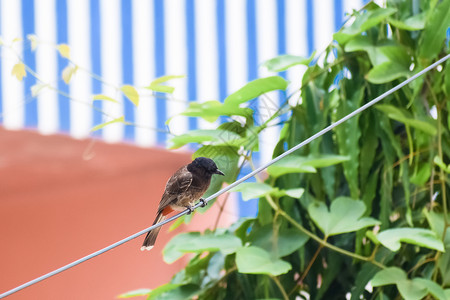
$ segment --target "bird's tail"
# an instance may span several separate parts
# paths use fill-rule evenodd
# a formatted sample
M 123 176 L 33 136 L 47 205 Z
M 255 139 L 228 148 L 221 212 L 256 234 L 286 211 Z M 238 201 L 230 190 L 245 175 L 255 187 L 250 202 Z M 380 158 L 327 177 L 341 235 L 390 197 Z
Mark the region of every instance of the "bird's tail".
M 141 248 L 141 251 L 147 250 L 151 250 L 153 247 L 155 243 L 157 237 L 162 226 L 159 227 L 148 232 L 144 240 L 143 244 Z M 163 215 L 163 211 L 161 211 L 157 215 L 153 224 L 154 225 L 166 219 L 166 215 Z

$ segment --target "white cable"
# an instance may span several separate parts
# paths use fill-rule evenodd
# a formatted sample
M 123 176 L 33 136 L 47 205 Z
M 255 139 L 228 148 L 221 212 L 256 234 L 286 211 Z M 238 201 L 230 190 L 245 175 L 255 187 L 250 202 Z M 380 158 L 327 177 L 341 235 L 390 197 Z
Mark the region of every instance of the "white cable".
M 379 96 L 334 123 L 333 123 L 282 154 L 231 184 L 205 199 L 206 203 L 226 192 L 248 179 L 259 173 L 271 165 L 323 135 L 337 126 L 372 106 L 380 101 L 427 72 L 436 67 L 450 58 L 450 53 L 448 55 L 440 59 L 426 68 Z M 186 209 L 186 210 L 146 229 L 132 235 L 109 246 L 95 252 L 60 268 L 32 280 L 6 292 L 0 295 L 0 299 L 8 296 L 14 293 L 39 282 L 73 267 L 92 258 L 104 253 L 156 228 L 172 221 L 188 213 L 190 211 Z M 194 210 L 203 204 L 200 202 L 193 206 Z

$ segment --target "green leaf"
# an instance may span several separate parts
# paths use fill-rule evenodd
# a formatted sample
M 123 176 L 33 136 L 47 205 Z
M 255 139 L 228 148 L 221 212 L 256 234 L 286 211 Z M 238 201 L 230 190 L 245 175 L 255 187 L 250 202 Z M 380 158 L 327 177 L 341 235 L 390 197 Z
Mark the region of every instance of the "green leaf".
M 375 275 L 371 281 L 372 286 L 377 287 L 387 285 L 396 284 L 398 289 L 400 293 L 404 299 L 422 299 L 429 293 L 437 299 L 446 299 L 445 297 L 444 290 L 436 283 L 430 280 L 422 278 L 415 278 L 411 280 L 407 279 L 406 272 L 401 269 L 397 267 L 389 267 L 380 271 Z
M 257 229 L 252 230 L 251 234 L 249 238 L 252 246 L 256 246 L 262 248 L 278 258 L 286 256 L 294 252 L 300 248 L 308 241 L 309 237 L 305 234 L 297 229 L 289 228 L 283 228 L 278 231 L 275 236 L 274 231 L 273 224 L 268 224 L 264 226 Z
M 253 99 L 265 93 L 276 90 L 285 90 L 287 87 L 287 81 L 279 76 L 273 76 L 269 77 L 257 79 L 250 82 L 240 89 L 227 97 L 224 101 L 225 105 L 231 105 L 236 106 L 243 103 Z
M 344 44 L 348 41 L 353 37 L 365 31 L 378 24 L 393 14 L 398 11 L 394 8 L 379 8 L 366 12 L 357 16 L 354 22 L 349 26 L 342 29 L 338 32 L 333 35 L 333 38 L 340 44 Z
M 376 287 L 381 286 L 393 284 L 395 284 L 400 281 L 405 280 L 407 280 L 407 276 L 405 272 L 401 269 L 397 267 L 388 267 L 376 273 L 374 277 L 372 278 L 371 282 L 372 286 Z
M 23 63 L 19 62 L 20 63 L 15 64 L 12 69 L 11 74 L 16 77 L 19 81 L 22 81 L 24 76 L 25 77 L 26 77 L 26 73 L 25 66 Z
M 280 259 L 271 258 L 270 253 L 261 248 L 253 246 L 248 247 L 244 247 L 240 248 L 236 251 L 236 264 L 239 272 L 247 274 L 266 274 L 276 276 L 287 273 L 293 267 L 288 263 Z
M 286 195 L 290 197 L 298 199 L 299 198 L 303 195 L 304 191 L 304 189 L 302 188 L 295 188 L 291 189 L 281 190 L 282 195 Z
M 298 156 L 292 155 L 285 158 L 268 167 L 267 171 L 270 175 L 274 177 L 278 177 L 285 174 L 294 173 L 315 173 L 317 168 L 327 167 L 338 164 L 345 161 L 349 160 L 349 156 L 335 155 L 328 155 L 324 154 L 322 155 L 314 155 L 306 157 L 302 156 Z
M 447 30 L 450 26 L 450 0 L 443 0 L 435 7 L 433 11 L 429 13 L 429 17 L 426 24 L 425 28 L 421 35 L 421 38 L 419 42 L 419 55 L 424 58 L 431 60 L 435 58 L 442 50 L 443 44 L 446 37 Z
M 150 89 L 156 92 L 169 93 L 173 93 L 175 88 L 171 86 L 164 85 L 161 83 L 165 83 L 170 80 L 179 78 L 183 78 L 186 76 L 182 75 L 167 75 L 160 77 L 152 81 L 148 87 L 145 88 Z
M 388 21 L 390 24 L 400 29 L 405 30 L 412 31 L 421 30 L 425 28 L 426 15 L 425 13 L 422 13 L 415 15 L 408 18 L 403 21 L 394 19 L 389 17 Z
M 116 297 L 120 298 L 129 298 L 143 296 L 148 296 L 151 291 L 150 289 L 139 289 L 135 290 L 121 294 Z
M 181 115 L 196 117 L 200 117 L 210 122 L 214 122 L 221 116 L 242 116 L 247 117 L 252 115 L 253 110 L 249 108 L 242 108 L 235 105 L 225 105 L 215 100 L 210 101 L 202 102 L 190 102 L 188 107 Z
M 399 78 L 409 76 L 411 73 L 408 68 L 401 64 L 392 61 L 388 61 L 374 67 L 370 70 L 366 76 L 367 80 L 372 83 L 377 84 L 387 83 Z
M 170 141 L 169 149 L 174 149 L 179 148 L 187 144 L 192 143 L 215 142 L 214 145 L 228 145 L 231 147 L 235 146 L 234 142 L 241 140 L 241 136 L 233 132 L 225 130 L 212 130 L 201 129 L 197 130 L 192 130 L 184 134 L 177 136 L 173 137 Z
M 270 186 L 270 185 L 263 183 L 253 182 L 249 182 L 247 183 L 243 183 L 237 186 L 230 191 L 235 192 L 241 192 L 243 200 L 247 200 L 257 198 L 259 198 L 272 193 L 273 192 L 277 190 L 277 189 Z
M 124 121 L 124 116 L 117 118 L 107 122 L 100 124 L 96 126 L 91 129 L 91 132 L 101 129 L 106 126 L 115 123 L 122 123 L 126 124 L 125 119 Z
M 189 252 L 194 253 L 199 253 L 207 251 L 212 252 L 220 251 L 227 255 L 235 252 L 242 245 L 241 240 L 237 237 L 228 233 L 218 235 L 210 233 L 202 235 L 198 232 L 190 232 L 177 235 L 167 244 L 163 251 L 163 258 L 165 262 L 172 263 L 177 260 L 185 254 Z
M 363 228 L 380 224 L 379 221 L 369 217 L 362 217 L 366 209 L 365 205 L 362 201 L 353 199 L 346 197 L 339 197 L 332 201 L 329 211 L 325 204 L 321 202 L 314 202 L 309 205 L 308 212 L 313 220 L 326 236 L 330 236 L 348 232 L 356 231 Z
M 441 168 L 444 172 L 449 173 L 450 173 L 450 164 L 448 165 L 445 164 L 440 157 L 436 155 L 434 158 L 433 162 Z
M 266 67 L 269 71 L 274 72 L 279 72 L 284 71 L 295 65 L 303 65 L 308 66 L 311 62 L 314 57 L 315 53 L 314 53 L 308 58 L 287 54 L 278 56 L 274 58 L 268 60 L 263 63 L 262 66 Z
M 93 98 L 94 102 L 96 100 L 104 100 L 116 103 L 119 103 L 119 101 L 117 101 L 117 100 L 105 95 L 101 94 L 96 94 L 98 95 L 94 95 Z
M 378 240 L 387 248 L 395 252 L 399 250 L 402 242 L 404 242 L 415 245 L 444 252 L 444 247 L 442 242 L 433 231 L 427 229 L 419 228 L 395 228 L 393 229 L 388 229 L 381 232 L 377 236 Z
M 128 99 L 136 106 L 140 105 L 139 104 L 139 95 L 134 87 L 130 85 L 126 85 L 122 86 L 121 89 L 120 89 Z
M 383 112 L 390 118 L 422 131 L 428 134 L 433 136 L 437 134 L 437 129 L 435 125 L 428 122 L 416 119 L 410 116 L 407 112 L 396 107 L 392 105 L 386 104 L 379 104 L 374 107 Z
M 443 237 L 444 231 L 443 231 L 445 227 L 444 214 L 442 213 L 438 213 L 433 211 L 429 211 L 425 208 L 422 210 L 432 230 L 436 233 L 437 237 Z M 444 239 L 444 243 L 445 247 L 450 247 L 450 231 L 446 230 Z M 448 215 L 447 219 L 450 219 L 450 215 Z

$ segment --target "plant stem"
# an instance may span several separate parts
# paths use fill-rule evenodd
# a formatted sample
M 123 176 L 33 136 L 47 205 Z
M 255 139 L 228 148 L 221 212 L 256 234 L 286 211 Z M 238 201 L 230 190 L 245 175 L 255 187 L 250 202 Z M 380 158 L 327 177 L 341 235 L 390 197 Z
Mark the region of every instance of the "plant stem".
M 285 300 L 289 300 L 289 298 L 284 288 L 276 276 L 274 276 L 270 275 L 270 277 L 275 283 L 278 287 L 283 296 L 283 297 Z

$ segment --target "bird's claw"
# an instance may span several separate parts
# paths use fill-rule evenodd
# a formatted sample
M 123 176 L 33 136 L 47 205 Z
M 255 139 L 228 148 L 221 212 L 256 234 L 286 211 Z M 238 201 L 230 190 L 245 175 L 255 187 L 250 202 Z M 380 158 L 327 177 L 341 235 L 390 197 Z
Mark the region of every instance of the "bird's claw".
M 204 207 L 208 204 L 207 203 L 202 197 L 201 199 L 200 197 L 199 202 L 203 203 L 199 206 Z
M 187 206 L 186 209 L 187 209 L 190 211 L 186 214 L 189 215 L 194 211 L 192 207 L 191 206 Z

